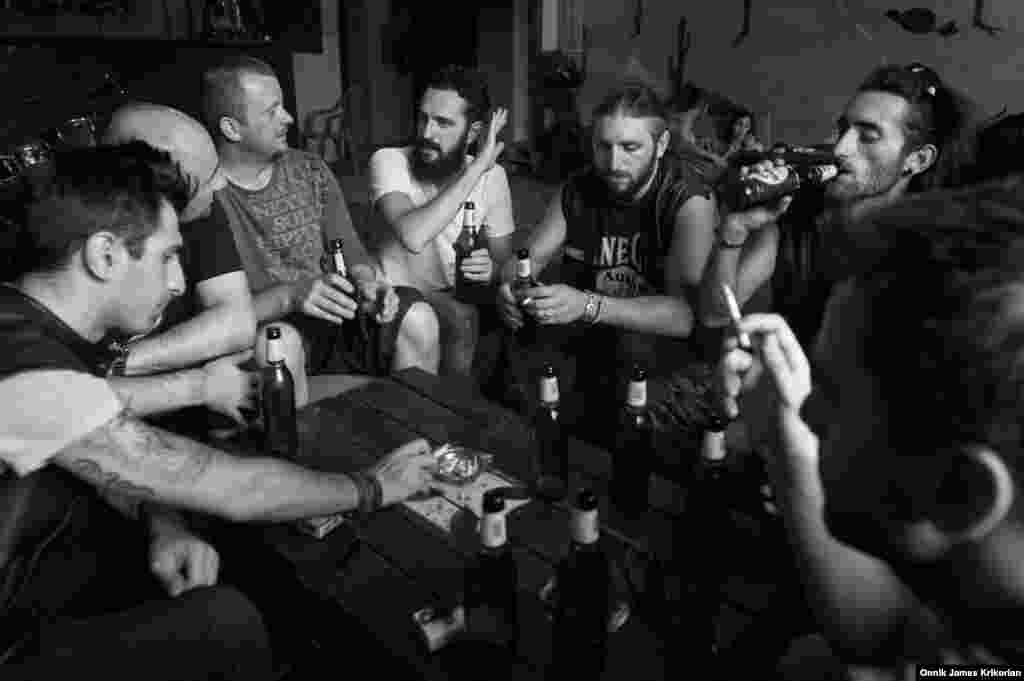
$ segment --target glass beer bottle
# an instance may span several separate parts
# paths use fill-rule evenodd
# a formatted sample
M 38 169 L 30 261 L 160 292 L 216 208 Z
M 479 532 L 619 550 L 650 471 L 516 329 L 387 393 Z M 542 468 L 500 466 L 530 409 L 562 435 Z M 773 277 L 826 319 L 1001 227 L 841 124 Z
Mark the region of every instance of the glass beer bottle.
M 650 472 L 654 462 L 654 435 L 647 404 L 647 373 L 640 365 L 634 365 L 628 385 L 626 399 L 620 411 L 612 454 L 613 462 L 613 473 L 611 483 L 611 492 L 615 507 L 628 513 L 646 510 Z
M 342 239 L 335 239 L 330 242 L 330 251 L 327 258 L 327 267 L 329 272 L 336 274 L 344 278 L 354 285 L 348 271 L 343 250 L 344 243 Z M 353 291 L 350 295 L 357 304 L 357 307 L 353 321 L 359 322 L 363 314 L 363 303 L 358 289 Z
M 551 664 L 545 677 L 551 681 L 567 679 L 599 679 L 606 664 L 610 597 L 610 567 L 608 558 L 601 546 L 597 497 L 590 489 L 580 489 L 570 514 L 570 550 L 556 568 Z
M 535 422 L 538 444 L 537 474 L 536 483 L 538 496 L 554 501 L 563 499 L 567 495 L 569 478 L 568 434 L 560 418 L 560 400 L 559 377 L 554 365 L 546 364 L 539 381 L 539 401 Z
M 298 451 L 298 440 L 294 382 L 293 377 L 284 360 L 280 327 L 270 326 L 266 331 L 268 365 L 261 370 L 261 406 L 263 418 L 266 451 L 269 456 L 287 459 L 294 459 Z
M 459 301 L 468 302 L 475 283 L 466 278 L 462 270 L 462 264 L 477 248 L 477 228 L 475 216 L 475 204 L 469 200 L 463 203 L 463 224 L 460 232 L 453 245 L 455 253 L 455 296 Z
M 511 285 L 511 289 L 514 297 L 518 302 L 522 318 L 522 326 L 519 330 L 518 336 L 525 344 L 530 344 L 536 339 L 539 325 L 536 319 L 526 308 L 527 300 L 523 291 L 540 285 L 532 273 L 532 264 L 529 249 L 522 248 L 517 251 L 516 275 Z
M 480 534 L 481 547 L 466 571 L 465 602 L 466 630 L 471 637 L 488 640 L 511 650 L 515 649 L 518 639 L 518 592 L 517 569 L 514 557 L 508 547 L 505 513 L 505 500 L 500 490 L 489 490 L 483 495 Z

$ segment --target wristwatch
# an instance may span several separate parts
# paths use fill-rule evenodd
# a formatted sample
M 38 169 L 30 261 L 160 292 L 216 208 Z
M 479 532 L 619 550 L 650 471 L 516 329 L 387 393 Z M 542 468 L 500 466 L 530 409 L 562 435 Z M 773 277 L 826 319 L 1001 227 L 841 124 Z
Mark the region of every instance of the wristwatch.
M 114 358 L 109 365 L 107 373 L 108 377 L 122 377 L 125 375 L 127 362 L 130 351 L 130 346 L 126 343 L 121 343 L 117 341 L 112 341 L 109 349 L 115 354 Z

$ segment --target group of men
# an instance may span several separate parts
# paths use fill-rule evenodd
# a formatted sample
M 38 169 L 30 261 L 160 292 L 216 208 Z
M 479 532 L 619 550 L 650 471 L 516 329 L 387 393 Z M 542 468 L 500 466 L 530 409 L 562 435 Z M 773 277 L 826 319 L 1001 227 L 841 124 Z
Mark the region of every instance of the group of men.
M 258 60 L 238 57 L 203 74 L 204 124 L 163 105 L 131 104 L 115 113 L 101 147 L 58 155 L 49 187 L 26 209 L 24 275 L 0 287 L 0 393 L 9 405 L 0 434 L 0 587 L 0 670 L 12 680 L 95 669 L 115 678 L 265 678 L 272 669 L 265 614 L 250 593 L 219 585 L 219 549 L 190 530 L 185 509 L 240 521 L 298 518 L 355 509 L 368 513 L 428 489 L 434 464 L 425 441 L 410 442 L 360 474 L 327 476 L 275 459 L 239 459 L 154 423 L 210 430 L 210 411 L 241 424 L 257 389 L 252 370 L 267 359 L 260 329 L 280 326 L 300 405 L 309 400 L 309 374 L 384 373 L 407 367 L 470 374 L 483 311 L 454 297 L 456 240 L 469 200 L 487 240 L 459 264 L 468 279 L 490 287 L 510 344 L 528 315 L 548 332 L 541 348 L 517 348 L 549 362 L 551 349 L 576 360 L 578 388 L 614 401 L 634 361 L 650 370 L 656 412 L 695 415 L 715 365 L 725 411 L 762 414 L 763 449 L 812 612 L 836 649 L 872 663 L 1020 660 L 1020 638 L 999 624 L 1024 595 L 1018 474 L 1022 426 L 1018 407 L 1024 201 L 1019 184 L 988 185 L 904 201 L 905 194 L 957 184 L 970 120 L 966 103 L 926 66 L 881 67 L 862 83 L 838 120 L 838 177 L 819 195 L 738 212 L 717 204 L 715 192 L 671 152 L 667 108 L 648 87 L 628 85 L 612 93 L 593 111 L 593 164 L 561 185 L 541 222 L 522 237 L 541 284 L 513 296 L 515 227 L 507 176 L 498 163 L 507 111 L 492 107 L 480 74 L 454 66 L 432 76 L 418 102 L 416 138 L 409 147 L 381 149 L 369 161 L 376 234 L 368 248 L 354 227 L 338 182 L 322 159 L 287 146 L 290 117 L 274 71 Z M 47 562 L 94 545 L 109 550 L 110 507 L 146 525 L 152 579 L 125 603 L 81 606 L 81 590 L 53 589 Z M 730 283 L 742 304 L 768 285 L 776 314 L 747 316 L 738 326 L 755 340 L 749 351 L 730 343 L 720 362 L 699 341 L 729 321 L 720 284 Z M 348 277 L 323 267 L 330 243 L 341 239 Z M 25 531 L 43 511 L 61 520 L 41 536 Z M 815 345 L 814 370 L 802 348 Z

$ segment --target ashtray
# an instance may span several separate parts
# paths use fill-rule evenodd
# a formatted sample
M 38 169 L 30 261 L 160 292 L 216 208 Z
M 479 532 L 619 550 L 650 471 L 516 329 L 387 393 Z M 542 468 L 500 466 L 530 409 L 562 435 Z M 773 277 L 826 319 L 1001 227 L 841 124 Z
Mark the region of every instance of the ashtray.
M 462 485 L 473 482 L 480 474 L 485 466 L 485 459 L 481 453 L 463 446 L 446 443 L 434 451 L 434 456 L 438 464 L 438 468 L 435 474 L 438 479 L 451 484 Z

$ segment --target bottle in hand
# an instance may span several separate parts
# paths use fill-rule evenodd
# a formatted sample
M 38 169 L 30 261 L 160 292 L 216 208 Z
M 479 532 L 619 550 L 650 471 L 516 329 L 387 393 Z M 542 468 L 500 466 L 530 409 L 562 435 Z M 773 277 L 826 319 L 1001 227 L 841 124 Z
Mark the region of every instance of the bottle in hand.
M 518 580 L 516 563 L 508 546 L 505 513 L 505 500 L 500 490 L 489 490 L 483 496 L 480 529 L 481 547 L 467 569 L 465 588 L 465 609 L 467 633 L 470 637 L 491 642 L 514 651 L 517 645 L 519 634 L 518 605 Z
M 721 199 L 731 210 L 743 211 L 755 206 L 767 203 L 793 193 L 805 186 L 820 186 L 835 178 L 838 173 L 838 166 L 831 164 L 804 166 L 786 165 L 776 168 L 770 173 L 755 172 L 726 183 L 720 190 Z
M 342 239 L 335 239 L 330 242 L 330 251 L 327 255 L 327 268 L 329 272 L 340 276 L 351 282 L 346 263 L 343 249 L 344 243 Z M 359 306 L 356 311 L 356 315 L 354 319 L 357 320 L 363 315 L 362 304 L 358 291 L 354 291 L 351 296 Z
M 539 285 L 532 272 L 532 264 L 529 250 L 524 248 L 517 251 L 516 275 L 511 285 L 512 292 L 519 305 L 523 324 L 519 331 L 519 338 L 526 343 L 532 343 L 536 338 L 538 327 L 538 323 L 535 317 L 526 309 L 529 299 L 525 297 L 524 291 Z
M 538 446 L 536 468 L 536 481 L 537 493 L 540 497 L 553 501 L 564 499 L 568 491 L 569 475 L 568 434 L 561 421 L 559 377 L 553 365 L 546 363 L 539 381 L 539 400 L 535 421 Z
M 294 382 L 292 375 L 284 360 L 280 327 L 270 326 L 266 332 L 268 366 L 261 370 L 261 406 L 263 419 L 266 451 L 269 456 L 294 460 L 298 450 L 298 440 Z
M 482 247 L 482 232 L 476 223 L 475 204 L 469 200 L 463 203 L 463 224 L 460 232 L 453 246 L 455 253 L 455 297 L 462 302 L 474 302 L 477 292 L 481 287 L 481 283 L 469 280 L 462 271 L 463 260 L 471 256 L 472 252 Z
M 590 489 L 580 489 L 574 503 L 570 517 L 570 550 L 556 568 L 556 591 L 554 612 L 551 662 L 546 679 L 551 681 L 567 679 L 599 679 L 604 669 L 607 653 L 610 582 L 610 567 L 608 558 L 600 544 L 597 497 Z
M 625 402 L 620 410 L 612 453 L 613 463 L 613 473 L 611 483 L 612 500 L 617 508 L 628 513 L 642 512 L 647 509 L 650 472 L 654 462 L 654 434 L 648 410 L 647 393 L 647 373 L 640 365 L 634 365 L 628 385 Z

